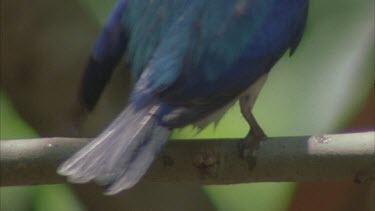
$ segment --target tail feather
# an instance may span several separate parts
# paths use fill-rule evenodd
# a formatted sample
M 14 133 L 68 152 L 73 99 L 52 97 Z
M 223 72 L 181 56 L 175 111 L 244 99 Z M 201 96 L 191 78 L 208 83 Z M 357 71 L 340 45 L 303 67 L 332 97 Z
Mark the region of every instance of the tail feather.
M 141 178 L 144 175 L 154 159 L 157 154 L 149 153 L 155 150 L 160 152 L 162 145 L 158 144 L 163 142 L 165 138 L 169 136 L 170 132 L 169 130 L 160 131 L 156 133 L 158 133 L 159 134 L 151 135 L 153 137 L 152 141 L 150 140 L 141 147 L 139 153 L 144 156 L 138 156 L 134 158 L 128 166 L 126 171 L 121 175 L 115 183 L 111 184 L 111 186 L 106 190 L 106 194 L 110 194 L 109 195 L 118 193 L 121 190 L 130 188 L 134 186 Z
M 150 166 L 160 150 L 167 140 L 171 132 L 168 128 L 161 126 L 153 114 L 161 107 L 156 103 L 139 110 L 135 110 L 133 106 L 129 106 L 110 124 L 108 128 L 104 131 L 94 140 L 61 165 L 58 170 L 58 174 L 68 176 L 68 180 L 74 183 L 85 183 L 93 180 L 103 185 L 108 186 L 107 194 L 114 194 L 122 190 L 130 188 L 138 182 Z

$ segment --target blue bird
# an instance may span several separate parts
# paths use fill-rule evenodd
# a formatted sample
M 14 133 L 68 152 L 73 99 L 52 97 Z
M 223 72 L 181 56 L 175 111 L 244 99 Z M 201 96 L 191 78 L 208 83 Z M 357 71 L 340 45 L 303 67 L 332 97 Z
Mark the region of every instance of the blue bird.
M 119 0 L 97 41 L 84 74 L 82 83 L 81 96 L 86 107 L 91 111 L 109 80 L 113 70 L 123 56 L 130 66 L 133 86 L 129 104 L 107 128 L 99 136 L 60 166 L 58 170 L 60 174 L 68 176 L 69 181 L 76 183 L 84 183 L 92 180 L 107 187 L 106 194 L 114 194 L 134 186 L 146 172 L 170 136 L 172 129 L 184 127 L 189 124 L 202 128 L 213 122 L 217 122 L 231 105 L 239 99 L 242 113 L 252 127 L 246 140 L 251 136 L 262 137 L 264 134 L 251 113 L 251 109 L 264 82 L 271 68 L 288 49 L 291 56 L 300 42 L 304 31 L 308 8 L 308 0 L 139 0 Z

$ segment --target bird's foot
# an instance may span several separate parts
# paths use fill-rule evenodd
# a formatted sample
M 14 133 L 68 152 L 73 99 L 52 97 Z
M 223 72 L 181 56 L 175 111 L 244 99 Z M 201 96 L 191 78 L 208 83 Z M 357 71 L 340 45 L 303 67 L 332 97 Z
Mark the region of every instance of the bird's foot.
M 248 165 L 249 170 L 251 170 L 255 168 L 256 164 L 256 153 L 258 150 L 260 146 L 260 142 L 266 139 L 266 135 L 265 135 L 262 130 L 262 133 L 258 133 L 252 132 L 255 130 L 250 130 L 246 137 L 241 141 L 239 145 L 240 157 L 246 161 Z

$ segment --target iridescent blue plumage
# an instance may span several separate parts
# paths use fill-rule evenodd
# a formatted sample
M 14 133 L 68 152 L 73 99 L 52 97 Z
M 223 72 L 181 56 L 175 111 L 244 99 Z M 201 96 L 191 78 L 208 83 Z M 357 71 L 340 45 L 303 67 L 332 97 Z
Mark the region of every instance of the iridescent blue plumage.
M 84 102 L 88 108 L 93 108 L 113 69 L 123 53 L 131 68 L 134 87 L 131 97 L 130 104 L 110 126 L 95 140 L 60 168 L 60 173 L 67 175 L 74 182 L 85 182 L 93 179 L 109 186 L 108 193 L 114 193 L 133 186 L 147 170 L 160 149 L 168 138 L 171 129 L 198 122 L 233 102 L 259 79 L 267 74 L 280 57 L 289 49 L 292 55 L 302 36 L 306 21 L 308 4 L 308 0 L 133 0 L 120 0 L 99 39 L 92 55 L 84 77 L 82 92 Z M 251 97 L 255 99 L 257 94 L 250 93 Z M 131 131 L 138 131 L 135 135 Z
M 157 94 L 167 103 L 182 105 L 186 105 L 187 109 L 198 106 L 203 109 L 200 113 L 193 112 L 199 119 L 206 112 L 204 106 L 209 110 L 216 109 L 231 100 L 253 83 L 262 75 L 268 72 L 273 65 L 289 47 L 295 48 L 298 42 L 305 23 L 307 11 L 307 2 L 299 0 L 274 0 L 252 1 L 239 0 L 237 1 L 220 0 L 216 1 L 171 1 L 167 4 L 160 4 L 165 1 L 152 1 L 145 10 L 139 9 L 134 11 L 153 12 L 150 16 L 146 15 L 137 20 L 132 16 L 139 17 L 139 13 L 129 14 L 128 20 L 137 27 L 134 31 L 130 28 L 129 60 L 132 64 L 135 80 L 146 68 L 150 73 L 142 84 L 142 88 L 147 83 L 148 92 Z M 181 125 L 191 123 L 191 119 L 184 121 L 184 116 L 175 121 Z M 125 17 L 125 26 L 128 26 L 127 19 Z M 129 1 L 129 12 L 132 5 Z M 149 41 L 150 32 L 153 36 Z M 159 41 L 154 43 L 153 38 Z M 175 11 L 167 13 L 163 11 Z

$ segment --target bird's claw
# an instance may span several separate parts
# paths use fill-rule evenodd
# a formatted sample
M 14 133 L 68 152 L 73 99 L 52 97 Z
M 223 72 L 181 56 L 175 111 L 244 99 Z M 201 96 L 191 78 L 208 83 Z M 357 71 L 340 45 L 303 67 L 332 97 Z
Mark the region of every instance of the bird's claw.
M 266 136 L 262 133 L 259 137 L 259 134 L 254 134 L 251 130 L 246 137 L 239 143 L 239 147 L 240 157 L 246 161 L 248 165 L 249 170 L 251 170 L 255 168 L 256 164 L 256 154 L 260 146 L 260 142 L 266 139 Z

